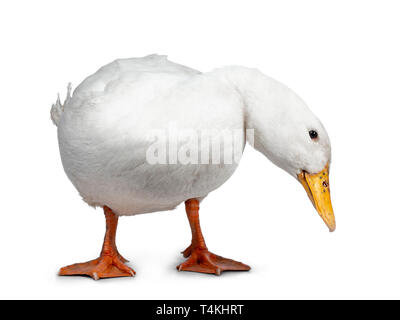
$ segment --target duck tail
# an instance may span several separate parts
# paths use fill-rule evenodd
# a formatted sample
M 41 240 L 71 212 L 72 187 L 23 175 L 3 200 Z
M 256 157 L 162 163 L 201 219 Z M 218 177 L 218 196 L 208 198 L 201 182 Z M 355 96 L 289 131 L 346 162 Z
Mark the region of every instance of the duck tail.
M 61 118 L 64 111 L 64 107 L 67 105 L 71 98 L 71 94 L 72 86 L 70 82 L 67 87 L 67 95 L 65 100 L 63 104 L 61 102 L 59 93 L 58 95 L 56 103 L 53 104 L 50 111 L 51 119 L 53 121 L 54 125 L 58 126 L 59 123 Z

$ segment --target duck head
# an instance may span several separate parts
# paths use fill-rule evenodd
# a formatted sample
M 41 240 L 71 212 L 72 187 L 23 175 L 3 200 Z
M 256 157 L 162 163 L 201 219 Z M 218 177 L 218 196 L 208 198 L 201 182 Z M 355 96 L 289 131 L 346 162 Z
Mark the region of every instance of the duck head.
M 271 161 L 297 179 L 304 188 L 311 202 L 331 232 L 335 230 L 336 224 L 330 196 L 329 179 L 329 170 L 331 158 L 331 150 L 329 138 L 326 131 L 321 123 L 316 117 L 301 101 L 295 102 L 293 96 L 290 100 L 291 105 L 275 110 L 276 120 L 272 121 L 265 127 L 262 125 L 259 130 L 255 129 L 255 147 L 265 154 Z
M 275 164 L 287 172 L 299 181 L 304 188 L 311 202 L 331 232 L 335 230 L 336 224 L 330 197 L 329 178 L 329 170 L 331 158 L 331 148 L 328 134 L 320 121 L 294 92 L 282 84 L 262 74 L 258 71 L 250 69 L 237 69 L 232 72 L 235 79 L 241 79 L 235 82 L 244 100 L 246 129 L 254 129 L 254 141 L 249 141 L 257 150 L 261 152 Z

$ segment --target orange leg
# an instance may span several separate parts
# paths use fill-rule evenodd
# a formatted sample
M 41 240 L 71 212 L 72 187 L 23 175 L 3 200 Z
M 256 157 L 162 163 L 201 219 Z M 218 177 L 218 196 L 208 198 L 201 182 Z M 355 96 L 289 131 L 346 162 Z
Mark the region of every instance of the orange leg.
M 201 231 L 199 219 L 199 201 L 195 199 L 190 199 L 185 202 L 186 210 L 192 233 L 192 243 L 187 249 L 182 252 L 184 256 L 188 259 L 176 268 L 180 271 L 189 271 L 215 274 L 219 275 L 223 271 L 231 270 L 236 271 L 246 271 L 251 270 L 249 266 L 242 263 L 216 255 L 208 251 L 204 238 Z
M 122 257 L 119 253 L 116 246 L 115 239 L 118 221 L 118 216 L 113 213 L 111 209 L 105 206 L 104 208 L 104 212 L 106 220 L 106 231 L 102 250 L 99 258 L 83 263 L 79 263 L 67 266 L 60 269 L 59 274 L 60 276 L 69 275 L 86 275 L 90 276 L 94 279 L 97 280 L 101 278 L 122 277 L 133 276 L 135 275 L 135 271 L 123 263 L 128 261 Z

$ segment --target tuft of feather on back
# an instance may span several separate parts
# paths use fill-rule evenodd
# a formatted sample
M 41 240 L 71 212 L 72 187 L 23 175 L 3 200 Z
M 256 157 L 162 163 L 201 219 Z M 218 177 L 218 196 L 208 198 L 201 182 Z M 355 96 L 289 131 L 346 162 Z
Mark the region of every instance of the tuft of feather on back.
M 50 111 L 51 120 L 53 121 L 54 125 L 58 126 L 59 123 L 61 119 L 64 109 L 65 106 L 67 105 L 71 98 L 71 94 L 72 86 L 70 82 L 67 87 L 67 93 L 66 98 L 63 104 L 61 102 L 59 93 L 58 95 L 56 103 L 53 104 Z

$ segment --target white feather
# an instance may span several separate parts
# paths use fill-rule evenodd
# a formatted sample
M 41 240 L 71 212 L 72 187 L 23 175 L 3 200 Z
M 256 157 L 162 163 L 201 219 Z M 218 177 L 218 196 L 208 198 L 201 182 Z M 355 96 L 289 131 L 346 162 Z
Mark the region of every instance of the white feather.
M 69 83 L 67 89 L 67 95 L 63 105 L 62 103 L 61 105 L 60 96 L 59 94 L 58 94 L 56 103 L 52 105 L 50 113 L 52 121 L 53 121 L 54 125 L 58 126 L 60 120 L 63 112 L 64 110 L 64 106 L 68 103 L 71 98 L 71 93 L 72 87 L 71 83 Z

